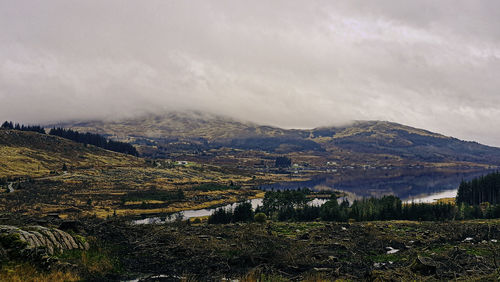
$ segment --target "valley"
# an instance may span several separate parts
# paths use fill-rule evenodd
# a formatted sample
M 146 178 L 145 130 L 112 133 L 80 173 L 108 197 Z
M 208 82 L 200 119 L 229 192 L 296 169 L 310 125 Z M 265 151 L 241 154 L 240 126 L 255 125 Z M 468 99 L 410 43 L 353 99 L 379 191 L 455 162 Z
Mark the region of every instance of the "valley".
M 497 219 L 472 220 L 472 213 L 458 220 L 434 222 L 401 220 L 373 221 L 307 219 L 283 219 L 281 213 L 264 215 L 264 222 L 250 221 L 211 224 L 209 219 L 221 206 L 231 211 L 250 199 L 256 215 L 265 201 L 269 191 L 302 191 L 313 210 L 333 199 L 343 204 L 369 197 L 397 196 L 410 205 L 411 201 L 428 198 L 433 203 L 433 196 L 446 191 L 453 198 L 460 181 L 472 179 L 499 168 L 500 149 L 463 141 L 422 130 L 385 122 L 357 122 L 349 127 L 302 130 L 281 129 L 214 117 L 175 113 L 166 116 L 111 123 L 93 122 L 56 125 L 78 131 L 102 134 L 112 140 L 134 144 L 140 156 L 129 155 L 47 134 L 0 128 L 0 224 L 4 228 L 0 237 L 0 244 L 5 250 L 0 278 L 8 280 L 24 272 L 41 280 L 42 274 L 67 280 L 112 280 L 168 281 L 237 279 L 241 281 L 318 281 L 339 279 L 356 280 L 384 280 L 390 277 L 405 279 L 448 279 L 462 277 L 487 280 L 496 277 L 499 224 Z M 82 245 L 87 241 L 88 249 L 77 248 L 43 253 L 47 239 L 32 242 L 16 235 L 44 231 L 38 225 L 55 234 L 66 232 Z M 44 265 L 52 265 L 49 272 Z
M 500 1 L 488 0 L 464 1 L 341 1 L 169 1 L 107 0 L 63 1 L 0 0 L 0 282 L 168 282 L 485 281 L 500 281 L 500 106 L 500 30 L 499 21 Z
M 462 141 L 426 131 L 386 122 L 357 122 L 352 127 L 305 130 L 288 130 L 242 122 L 218 116 L 187 112 L 148 117 L 112 123 L 94 122 L 56 125 L 82 131 L 103 134 L 118 141 L 130 142 L 138 148 L 140 157 L 117 153 L 50 135 L 14 130 L 0 130 L 2 161 L 0 165 L 0 176 L 5 190 L 15 189 L 15 193 L 6 193 L 1 198 L 3 212 L 16 212 L 41 216 L 55 214 L 64 218 L 93 215 L 103 218 L 111 216 L 144 216 L 172 214 L 180 211 L 220 206 L 255 198 L 261 198 L 266 189 L 295 189 L 299 188 L 341 190 L 358 197 L 392 194 L 404 199 L 454 189 L 460 179 L 482 174 L 497 167 L 496 156 L 500 149 Z M 289 165 L 277 167 L 276 159 L 284 156 L 291 161 Z M 421 151 L 431 154 L 429 148 L 435 148 L 434 160 L 423 157 Z M 450 179 L 431 184 L 438 179 Z M 161 155 L 164 149 L 169 155 Z
M 290 179 L 286 174 L 252 173 L 238 169 L 225 168 L 192 162 L 180 165 L 173 162 L 161 160 L 149 160 L 112 152 L 89 145 L 78 144 L 61 138 L 37 133 L 0 129 L 1 159 L 0 179 L 2 188 L 5 192 L 0 195 L 1 212 L 11 212 L 41 216 L 56 215 L 64 218 L 91 215 L 106 217 L 114 215 L 167 214 L 187 209 L 208 207 L 227 204 L 255 197 L 262 192 L 254 188 L 259 185 L 273 183 Z M 209 188 L 204 190 L 203 184 Z M 12 188 L 15 192 L 9 193 Z

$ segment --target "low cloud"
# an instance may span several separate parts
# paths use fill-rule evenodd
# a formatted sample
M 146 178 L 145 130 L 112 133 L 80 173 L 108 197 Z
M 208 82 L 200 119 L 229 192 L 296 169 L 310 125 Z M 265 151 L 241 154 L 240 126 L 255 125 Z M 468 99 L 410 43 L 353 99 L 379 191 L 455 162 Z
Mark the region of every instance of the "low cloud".
M 62 121 L 72 119 L 117 119 L 152 112 L 179 110 L 199 110 L 272 125 L 301 128 L 340 124 L 353 120 L 388 120 L 423 128 L 464 139 L 500 146 L 500 132 L 492 130 L 500 118 L 500 79 L 500 27 L 497 23 L 500 4 L 495 1 L 370 1 L 257 1 L 203 1 L 195 3 L 188 1 L 14 1 L 0 0 L 0 79 L 0 118 L 32 123 Z

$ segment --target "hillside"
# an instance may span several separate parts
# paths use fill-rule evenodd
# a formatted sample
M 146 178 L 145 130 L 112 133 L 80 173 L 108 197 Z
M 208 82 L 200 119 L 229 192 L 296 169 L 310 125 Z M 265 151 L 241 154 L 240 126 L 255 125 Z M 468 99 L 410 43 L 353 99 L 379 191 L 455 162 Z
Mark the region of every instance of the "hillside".
M 128 119 L 115 121 L 101 121 L 67 122 L 49 126 L 59 126 L 68 128 L 72 128 L 78 131 L 86 131 L 104 134 L 120 140 L 149 138 L 154 139 L 168 138 L 175 139 L 185 139 L 192 140 L 201 139 L 212 142 L 217 140 L 261 136 L 266 136 L 270 137 L 286 135 L 289 131 L 283 129 L 267 126 L 261 126 L 248 122 L 242 122 L 229 118 L 210 114 L 195 112 L 175 112 L 162 115 L 148 115 L 132 119 Z
M 122 215 L 143 214 L 165 212 L 174 212 L 187 209 L 201 208 L 235 202 L 239 200 L 254 197 L 259 191 L 251 189 L 257 185 L 285 180 L 286 176 L 274 175 L 260 173 L 254 174 L 234 169 L 228 169 L 192 162 L 182 165 L 166 161 L 152 161 L 106 150 L 90 145 L 86 145 L 51 135 L 25 131 L 0 129 L 0 196 L 0 212 L 16 212 L 26 214 L 44 214 L 58 212 L 62 217 L 71 214 L 95 214 L 102 217 L 114 214 Z M 200 184 L 211 188 L 200 189 Z M 65 164 L 68 171 L 62 170 Z
M 319 132 L 313 140 L 317 142 L 322 143 L 324 147 L 335 147 L 359 153 L 378 154 L 386 154 L 400 157 L 405 159 L 435 163 L 438 162 L 467 162 L 499 165 L 500 161 L 500 148 L 490 147 L 474 142 L 468 142 L 420 129 L 414 128 L 391 122 L 375 121 L 369 121 L 365 122 L 357 122 L 351 126 L 342 128 L 316 129 L 311 132 Z M 324 133 L 329 131 L 329 135 Z
M 99 133 L 121 141 L 126 141 L 138 145 L 143 156 L 168 157 L 183 155 L 210 155 L 211 151 L 226 148 L 237 150 L 251 150 L 264 152 L 270 154 L 286 154 L 313 155 L 322 159 L 339 161 L 346 164 L 361 163 L 366 159 L 379 163 L 389 159 L 390 164 L 423 162 L 428 163 L 467 163 L 496 165 L 500 164 L 500 149 L 441 135 L 425 130 L 385 121 L 358 121 L 344 127 L 326 127 L 311 129 L 285 129 L 239 121 L 229 118 L 208 114 L 188 112 L 190 113 L 170 113 L 163 115 L 151 115 L 134 119 L 115 121 L 97 121 L 64 123 L 58 125 L 78 130 Z
M 137 158 L 127 155 L 106 150 L 89 145 L 87 146 L 54 136 L 32 132 L 24 131 L 0 129 L 0 178 L 5 177 L 14 177 L 29 176 L 34 177 L 48 175 L 56 171 L 60 171 L 65 163 L 69 169 L 96 167 L 121 166 L 125 165 L 130 166 L 138 163 Z

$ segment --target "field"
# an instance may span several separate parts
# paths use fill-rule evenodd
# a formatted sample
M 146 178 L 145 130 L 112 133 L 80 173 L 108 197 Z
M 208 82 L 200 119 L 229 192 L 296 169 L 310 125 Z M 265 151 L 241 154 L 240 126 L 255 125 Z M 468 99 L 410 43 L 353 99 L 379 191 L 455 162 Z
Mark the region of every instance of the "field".
M 0 195 L 0 212 L 25 214 L 35 216 L 57 215 L 64 218 L 94 215 L 103 218 L 114 215 L 164 214 L 184 210 L 216 206 L 256 197 L 261 191 L 255 189 L 258 185 L 288 180 L 287 175 L 258 172 L 253 173 L 239 169 L 190 162 L 183 164 L 166 160 L 150 160 L 113 152 L 92 146 L 77 143 L 57 137 L 30 132 L 0 129 L 0 187 L 3 191 Z M 211 189 L 199 189 L 204 185 Z
M 281 175 L 261 174 L 250 175 L 244 172 L 226 171 L 216 167 L 197 165 L 188 167 L 180 166 L 169 168 L 142 165 L 135 167 L 109 167 L 97 169 L 79 169 L 45 177 L 25 179 L 11 182 L 15 192 L 0 194 L 1 211 L 41 216 L 56 213 L 62 217 L 76 217 L 86 215 L 95 215 L 102 218 L 113 215 L 127 215 L 171 213 L 188 209 L 198 209 L 232 203 L 245 199 L 255 198 L 262 191 L 253 189 L 260 184 L 283 180 L 286 176 Z M 9 185 L 4 184 L 5 192 Z M 205 189 L 203 185 L 209 188 Z

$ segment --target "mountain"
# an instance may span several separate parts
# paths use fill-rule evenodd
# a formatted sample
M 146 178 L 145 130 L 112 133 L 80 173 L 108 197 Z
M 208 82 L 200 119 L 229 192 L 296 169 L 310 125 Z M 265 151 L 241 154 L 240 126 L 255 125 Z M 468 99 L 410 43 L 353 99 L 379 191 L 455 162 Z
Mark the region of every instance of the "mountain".
M 203 139 L 211 142 L 223 139 L 243 138 L 255 136 L 282 136 L 290 131 L 270 126 L 261 126 L 253 123 L 238 121 L 230 118 L 199 112 L 174 112 L 161 115 L 148 115 L 132 119 L 128 119 L 115 121 L 96 121 L 74 122 L 66 122 L 48 126 L 59 126 L 72 128 L 79 131 L 86 131 L 104 134 L 122 140 L 129 138 L 143 138 L 145 137 L 153 139 L 165 138 L 192 139 Z
M 268 154 L 288 154 L 306 156 L 313 156 L 320 159 L 320 163 L 326 160 L 334 160 L 345 164 L 380 163 L 404 165 L 420 162 L 428 163 L 479 164 L 500 165 L 500 148 L 490 147 L 474 142 L 468 142 L 428 131 L 386 121 L 357 121 L 347 126 L 337 127 L 324 127 L 312 129 L 285 129 L 269 126 L 263 126 L 248 122 L 244 122 L 221 116 L 193 112 L 181 113 L 177 112 L 160 115 L 150 115 L 133 119 L 110 121 L 69 122 L 56 125 L 83 131 L 87 131 L 101 134 L 117 140 L 130 142 L 138 146 L 141 153 L 146 156 L 167 157 L 186 155 L 195 155 L 206 156 L 218 150 L 224 149 L 257 151 Z
M 68 168 L 78 168 L 94 166 L 101 167 L 113 165 L 132 165 L 137 162 L 136 158 L 128 155 L 113 152 L 89 145 L 88 146 L 55 136 L 33 132 L 14 130 L 0 129 L 0 178 L 4 177 L 37 176 L 51 175 L 50 172 L 61 171 L 65 164 Z

